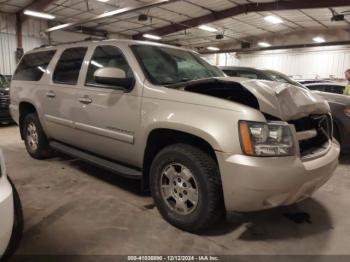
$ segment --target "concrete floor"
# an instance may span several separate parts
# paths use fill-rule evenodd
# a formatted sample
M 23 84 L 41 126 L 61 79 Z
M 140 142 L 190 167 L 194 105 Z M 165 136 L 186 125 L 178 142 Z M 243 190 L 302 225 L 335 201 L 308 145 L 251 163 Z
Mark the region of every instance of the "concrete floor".
M 213 229 L 202 235 L 196 235 L 180 231 L 164 221 L 154 206 L 151 198 L 140 193 L 138 182 L 127 180 L 77 160 L 61 155 L 49 160 L 39 161 L 29 157 L 20 138 L 17 126 L 0 127 L 0 147 L 4 150 L 9 174 L 18 188 L 24 209 L 25 223 L 24 237 L 18 254 L 134 254 L 264 254 L 350 254 L 349 244 L 350 238 L 350 157 L 344 157 L 333 178 L 310 199 L 295 206 L 275 209 L 246 215 L 229 214 L 227 220 Z

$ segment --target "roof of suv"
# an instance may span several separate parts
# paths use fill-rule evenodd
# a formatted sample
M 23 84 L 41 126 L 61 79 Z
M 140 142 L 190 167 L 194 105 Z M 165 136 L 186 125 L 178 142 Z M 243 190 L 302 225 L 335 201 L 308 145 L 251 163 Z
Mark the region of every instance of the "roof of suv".
M 42 51 L 49 49 L 65 48 L 70 47 L 78 47 L 82 45 L 86 46 L 90 44 L 94 45 L 98 43 L 124 43 L 128 45 L 135 44 L 151 45 L 156 46 L 165 47 L 182 50 L 195 52 L 195 51 L 188 49 L 171 45 L 164 44 L 156 42 L 149 41 L 145 41 L 126 39 L 107 39 L 103 40 L 87 40 L 72 42 L 57 44 L 53 45 L 41 46 L 34 49 L 27 53 Z

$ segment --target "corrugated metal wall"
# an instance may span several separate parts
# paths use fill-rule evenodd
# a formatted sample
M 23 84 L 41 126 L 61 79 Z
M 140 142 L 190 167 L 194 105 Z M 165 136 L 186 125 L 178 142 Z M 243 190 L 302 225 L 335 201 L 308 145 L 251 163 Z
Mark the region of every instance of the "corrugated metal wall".
M 350 67 L 350 46 L 334 46 L 330 47 L 320 47 L 284 50 L 265 51 L 243 54 L 225 54 L 211 55 L 206 57 L 207 60 L 216 65 L 231 65 L 246 66 L 264 69 L 272 69 L 280 71 L 288 75 L 298 78 L 327 78 L 331 77 L 340 78 L 344 78 L 344 71 Z
M 16 66 L 16 54 L 15 52 L 17 48 L 16 31 L 16 19 L 14 15 L 0 13 L 0 74 L 13 74 Z M 46 22 L 44 21 L 32 19 L 28 19 L 23 25 L 22 31 L 23 35 L 23 47 L 25 52 L 30 50 L 43 44 L 48 40 L 42 37 L 40 32 L 46 28 L 47 26 Z

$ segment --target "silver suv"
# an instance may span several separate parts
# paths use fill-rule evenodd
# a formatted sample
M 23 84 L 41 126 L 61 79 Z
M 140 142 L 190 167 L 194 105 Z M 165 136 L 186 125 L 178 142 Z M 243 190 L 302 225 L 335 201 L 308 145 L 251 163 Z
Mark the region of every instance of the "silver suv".
M 243 211 L 253 211 L 291 204 L 307 198 L 330 178 L 338 163 L 339 146 L 332 136 L 332 122 L 327 102 L 296 86 L 268 81 L 226 77 L 221 71 L 202 60 L 197 53 L 176 47 L 153 43 L 128 40 L 106 40 L 108 41 L 85 42 L 38 48 L 26 54 L 20 62 L 14 75 L 10 90 L 11 100 L 10 110 L 13 117 L 18 124 L 28 152 L 33 158 L 42 159 L 52 155 L 52 149 L 59 150 L 124 176 L 142 180 L 144 186 L 150 189 L 157 207 L 164 218 L 172 224 L 182 229 L 194 232 L 206 228 L 224 215 L 226 210 Z

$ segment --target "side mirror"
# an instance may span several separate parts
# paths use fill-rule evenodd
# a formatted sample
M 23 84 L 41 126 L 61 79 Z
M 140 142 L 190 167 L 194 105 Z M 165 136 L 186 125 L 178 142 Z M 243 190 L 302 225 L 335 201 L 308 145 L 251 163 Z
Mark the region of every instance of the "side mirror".
M 101 68 L 96 70 L 94 74 L 94 78 L 96 82 L 102 84 L 106 85 L 110 85 L 120 87 L 122 87 L 126 89 L 130 89 L 134 83 L 134 79 L 126 77 L 125 71 L 119 68 L 105 67 L 106 68 Z

